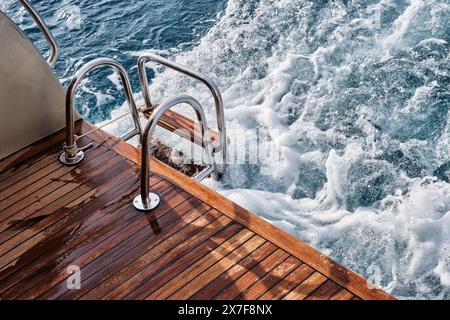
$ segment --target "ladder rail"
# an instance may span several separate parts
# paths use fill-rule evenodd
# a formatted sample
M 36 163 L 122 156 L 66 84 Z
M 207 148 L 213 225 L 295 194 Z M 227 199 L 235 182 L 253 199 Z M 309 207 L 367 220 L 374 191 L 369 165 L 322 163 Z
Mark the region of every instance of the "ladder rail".
M 140 195 L 136 196 L 133 201 L 135 208 L 141 211 L 149 211 L 158 206 L 160 199 L 158 195 L 150 192 L 149 187 L 150 170 L 149 141 L 152 136 L 156 126 L 161 117 L 170 109 L 179 104 L 187 104 L 194 109 L 200 127 L 200 131 L 202 136 L 204 148 L 210 166 L 196 176 L 202 179 L 216 170 L 216 165 L 210 147 L 211 142 L 206 121 L 206 116 L 200 103 L 194 98 L 188 95 L 179 95 L 172 98 L 155 108 L 144 130 L 142 137 L 141 164 L 141 168 Z
M 50 53 L 47 59 L 47 63 L 52 67 L 53 67 L 59 55 L 59 48 L 56 41 L 53 36 L 48 27 L 42 18 L 28 0 L 18 0 L 26 10 L 32 17 L 35 22 L 43 34 L 47 41 L 50 47 Z
M 66 94 L 65 106 L 66 118 L 66 141 L 63 152 L 60 157 L 60 161 L 64 164 L 69 165 L 73 165 L 82 161 L 84 157 L 83 150 L 89 146 L 87 146 L 80 148 L 77 146 L 74 128 L 74 94 L 79 85 L 88 72 L 103 67 L 109 67 L 116 71 L 119 75 L 123 86 L 134 124 L 134 129 L 122 137 L 122 139 L 127 140 L 134 136 L 139 135 L 142 139 L 142 130 L 139 116 L 139 112 L 134 99 L 130 81 L 126 71 L 122 65 L 114 59 L 106 58 L 98 58 L 89 62 L 77 71 L 68 86 Z
M 144 53 L 138 57 L 138 69 L 142 92 L 147 107 L 152 109 L 153 105 L 152 104 L 148 87 L 148 79 L 145 64 L 150 61 L 158 63 L 203 83 L 209 90 L 214 98 L 216 115 L 218 131 L 219 131 L 219 145 L 214 145 L 212 152 L 215 153 L 222 151 L 223 164 L 226 164 L 227 156 L 227 142 L 224 109 L 223 98 L 217 85 L 209 78 L 183 65 L 176 63 L 154 54 L 150 53 Z

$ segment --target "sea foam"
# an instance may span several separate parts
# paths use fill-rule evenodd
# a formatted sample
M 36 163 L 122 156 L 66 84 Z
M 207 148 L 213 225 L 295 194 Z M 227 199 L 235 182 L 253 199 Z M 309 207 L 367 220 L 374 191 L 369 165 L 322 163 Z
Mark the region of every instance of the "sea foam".
M 242 129 L 261 128 L 279 128 L 282 134 L 272 143 L 279 144 L 283 160 L 263 170 L 257 166 L 231 167 L 223 182 L 204 182 L 231 199 L 313 246 L 401 298 L 450 298 L 450 257 L 449 253 L 450 227 L 449 70 L 450 6 L 446 1 L 361 1 L 357 2 L 259 1 L 230 0 L 221 18 L 192 50 L 170 57 L 217 80 L 225 98 L 228 132 L 231 137 Z M 201 99 L 208 110 L 209 123 L 213 124 L 215 117 L 212 100 L 202 86 L 173 73 L 159 71 L 150 89 L 158 101 L 179 92 L 187 92 Z

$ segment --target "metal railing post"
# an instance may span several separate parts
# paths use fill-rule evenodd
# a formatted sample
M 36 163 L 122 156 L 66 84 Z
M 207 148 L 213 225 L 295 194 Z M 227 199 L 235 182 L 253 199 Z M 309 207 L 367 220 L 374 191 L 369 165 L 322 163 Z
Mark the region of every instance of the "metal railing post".
M 64 164 L 69 165 L 73 165 L 81 162 L 84 158 L 83 148 L 79 148 L 76 142 L 74 128 L 74 114 L 73 97 L 78 86 L 87 73 L 97 68 L 105 66 L 113 68 L 120 76 L 130 110 L 135 126 L 134 130 L 127 135 L 131 136 L 139 134 L 140 136 L 142 132 L 139 116 L 139 112 L 136 105 L 128 76 L 123 66 L 114 59 L 106 58 L 98 58 L 87 63 L 79 70 L 75 74 L 67 88 L 65 104 L 66 106 L 66 143 L 63 152 L 60 157 L 60 161 Z
M 227 162 L 227 141 L 223 100 L 217 85 L 210 79 L 195 71 L 185 66 L 173 62 L 154 54 L 148 53 L 144 53 L 138 59 L 138 70 L 143 96 L 146 104 L 148 108 L 152 108 L 153 106 L 151 102 L 150 95 L 148 88 L 148 83 L 147 74 L 145 66 L 146 62 L 151 61 L 156 62 L 188 76 L 201 82 L 208 88 L 214 98 L 216 115 L 218 131 L 220 136 L 219 141 L 219 145 L 214 146 L 212 152 L 215 153 L 222 151 L 223 162 L 224 166 Z
M 205 151 L 210 165 L 215 167 L 214 159 L 210 147 L 211 141 L 209 137 L 208 128 L 206 122 L 206 117 L 202 107 L 198 101 L 192 97 L 187 95 L 178 95 L 155 108 L 144 130 L 142 137 L 141 166 L 141 179 L 140 186 L 141 190 L 140 195 L 136 196 L 133 201 L 133 204 L 135 208 L 141 211 L 149 211 L 157 207 L 160 203 L 160 199 L 158 195 L 150 192 L 149 187 L 150 168 L 149 149 L 149 141 L 159 120 L 164 114 L 168 110 L 175 106 L 183 103 L 191 106 L 194 110 L 198 121 L 200 125 L 201 133 Z
M 50 53 L 47 59 L 48 64 L 53 67 L 58 57 L 59 53 L 59 49 L 57 44 L 53 36 L 48 27 L 43 20 L 39 14 L 30 3 L 28 0 L 19 0 L 19 1 L 32 17 L 35 22 L 45 37 L 50 46 Z

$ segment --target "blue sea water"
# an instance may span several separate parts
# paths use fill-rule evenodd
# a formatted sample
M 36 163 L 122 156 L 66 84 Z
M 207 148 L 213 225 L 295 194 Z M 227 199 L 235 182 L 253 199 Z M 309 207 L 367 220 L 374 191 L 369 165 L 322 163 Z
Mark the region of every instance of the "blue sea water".
M 134 0 L 130 1 L 110 0 L 93 1 L 89 0 L 52 0 L 48 1 L 30 1 L 35 8 L 39 12 L 51 29 L 60 47 L 60 56 L 55 66 L 55 72 L 65 85 L 78 68 L 90 60 L 100 57 L 111 57 L 121 62 L 129 71 L 135 67 L 137 59 L 131 52 L 136 52 L 145 48 L 152 48 L 165 51 L 169 49 L 172 53 L 188 50 L 200 39 L 217 20 L 226 5 L 225 0 L 151 0 Z M 79 108 L 84 118 L 94 122 L 99 122 L 110 116 L 111 111 L 124 96 L 121 91 L 102 80 L 96 80 L 94 84 L 89 86 L 89 91 L 105 91 L 108 95 L 99 105 L 97 96 L 88 93 L 82 97 L 84 106 Z M 20 25 L 41 52 L 46 55 L 48 46 L 39 29 L 17 1 L 2 0 L 1 9 Z M 135 72 L 129 72 L 133 87 L 138 87 L 138 79 Z M 93 74 L 99 79 L 112 72 L 106 69 Z M 76 20 L 79 14 L 81 18 L 78 24 Z
M 450 2 L 434 0 L 354 0 L 315 1 L 297 0 L 156 1 L 37 1 L 31 1 L 49 23 L 61 48 L 61 56 L 54 69 L 64 85 L 83 63 L 100 56 L 117 58 L 129 71 L 135 92 L 139 91 L 135 63 L 140 52 L 151 50 L 198 70 L 215 80 L 223 92 L 231 145 L 238 145 L 242 130 L 273 127 L 282 133 L 270 142 L 280 148 L 283 161 L 256 167 L 233 167 L 222 183 L 205 182 L 226 196 L 322 251 L 400 298 L 450 298 Z M 101 71 L 93 75 L 80 89 L 77 105 L 83 116 L 93 122 L 100 122 L 125 109 L 124 98 L 110 71 Z M 210 98 L 200 87 L 171 72 L 159 71 L 154 75 L 151 90 L 157 102 L 180 91 L 193 94 L 208 106 L 208 118 L 214 119 Z M 17 21 L 42 52 L 46 52 L 46 45 L 37 29 L 15 1 L 1 0 L 0 9 Z M 67 24 L 76 17 L 76 7 L 81 11 L 80 29 L 72 29 Z M 106 74 L 109 80 L 99 81 Z

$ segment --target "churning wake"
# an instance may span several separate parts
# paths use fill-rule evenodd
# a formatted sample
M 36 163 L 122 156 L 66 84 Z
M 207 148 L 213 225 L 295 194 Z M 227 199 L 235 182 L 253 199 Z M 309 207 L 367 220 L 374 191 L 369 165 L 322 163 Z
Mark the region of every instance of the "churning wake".
M 224 195 L 315 247 L 400 298 L 450 298 L 450 24 L 450 3 L 446 1 L 396 0 L 366 1 L 230 0 L 220 19 L 192 50 L 174 56 L 176 60 L 208 75 L 219 84 L 225 99 L 228 134 L 231 138 L 241 129 L 276 128 L 282 133 L 270 142 L 281 147 L 281 163 L 265 164 L 264 168 L 256 166 L 232 167 L 222 183 L 207 182 Z M 198 96 L 200 88 L 171 72 L 158 73 L 151 87 L 153 94 L 161 98 L 185 91 Z M 206 93 L 199 97 L 208 105 L 211 124 L 215 120 L 212 104 Z

